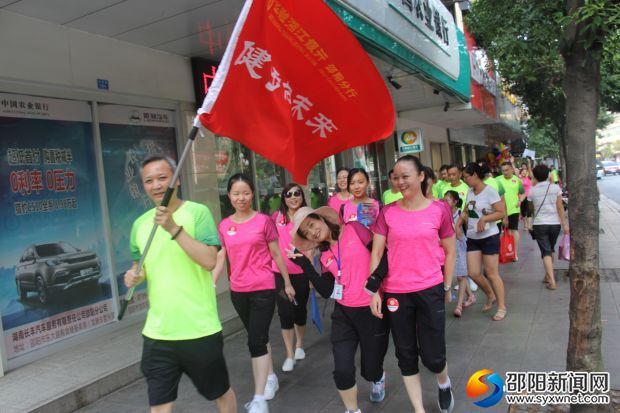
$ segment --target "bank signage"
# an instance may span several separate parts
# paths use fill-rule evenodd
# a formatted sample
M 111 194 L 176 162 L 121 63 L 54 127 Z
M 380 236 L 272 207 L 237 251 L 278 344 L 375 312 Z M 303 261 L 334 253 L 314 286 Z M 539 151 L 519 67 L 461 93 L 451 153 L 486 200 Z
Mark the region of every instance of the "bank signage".
M 398 131 L 398 150 L 400 156 L 408 154 L 422 152 L 424 149 L 422 133 L 422 129 L 418 128 L 410 128 Z
M 362 0 L 339 0 L 339 2 L 360 13 L 401 42 L 408 48 L 454 80 L 459 79 L 460 67 L 459 46 L 457 36 L 457 29 L 451 14 L 439 0 L 378 0 L 374 1 Z

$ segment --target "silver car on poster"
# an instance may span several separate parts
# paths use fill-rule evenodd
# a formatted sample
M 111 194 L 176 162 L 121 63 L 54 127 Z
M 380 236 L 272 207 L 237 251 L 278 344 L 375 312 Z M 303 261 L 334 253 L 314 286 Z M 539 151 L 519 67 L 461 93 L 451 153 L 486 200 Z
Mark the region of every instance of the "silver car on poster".
M 101 273 L 101 264 L 95 252 L 83 251 L 66 242 L 60 242 L 32 245 L 24 251 L 16 268 L 16 287 L 19 300 L 26 301 L 29 290 L 37 293 L 39 302 L 43 304 L 49 303 L 51 295 L 57 292 L 77 287 L 97 286 Z

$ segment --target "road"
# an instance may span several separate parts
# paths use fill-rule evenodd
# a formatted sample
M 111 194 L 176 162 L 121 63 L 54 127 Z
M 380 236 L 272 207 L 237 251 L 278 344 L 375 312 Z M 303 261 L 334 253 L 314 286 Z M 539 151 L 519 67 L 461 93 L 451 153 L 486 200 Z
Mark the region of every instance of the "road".
M 599 180 L 598 179 L 598 184 L 600 193 L 604 195 L 619 204 L 620 204 L 620 175 L 608 175 Z

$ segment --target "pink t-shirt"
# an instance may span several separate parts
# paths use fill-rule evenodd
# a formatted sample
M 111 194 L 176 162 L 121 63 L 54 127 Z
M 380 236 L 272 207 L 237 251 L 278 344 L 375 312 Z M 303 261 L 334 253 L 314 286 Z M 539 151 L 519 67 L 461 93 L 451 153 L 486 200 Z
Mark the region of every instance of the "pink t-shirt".
M 341 200 L 338 195 L 338 193 L 334 193 L 328 200 L 327 205 L 333 209 L 340 213 L 341 204 L 342 205 L 346 204 L 349 200 Z
M 434 201 L 426 208 L 419 211 L 405 211 L 395 202 L 383 208 L 373 229 L 375 234 L 383 235 L 387 238 L 388 258 L 388 273 L 382 285 L 384 291 L 392 293 L 403 293 L 421 291 L 443 282 L 442 263 L 439 240 L 453 236 L 454 232 L 451 214 L 447 208 L 438 201 Z
M 324 269 L 332 273 L 337 282 L 343 285 L 343 299 L 337 300 L 341 305 L 349 307 L 364 307 L 370 305 L 371 300 L 371 296 L 365 291 L 364 287 L 369 276 L 370 253 L 360 240 L 355 230 L 352 226 L 345 224 L 339 239 L 340 249 L 340 259 L 341 277 L 339 281 L 338 276 L 338 244 L 331 246 L 330 250 L 323 252 L 320 259 Z
M 529 191 L 532 185 L 532 183 L 530 177 L 526 177 L 521 177 L 521 179 L 524 189 L 525 194 L 526 198 L 529 194 Z
M 286 250 L 290 249 L 290 245 L 292 241 L 291 232 L 294 227 L 293 221 L 285 222 L 285 216 L 279 211 L 277 211 L 271 216 L 276 226 L 279 238 L 279 245 L 283 260 L 286 266 L 289 275 L 299 274 L 304 273 L 302 269 L 287 257 Z M 272 271 L 280 273 L 280 271 L 272 259 Z
M 344 222 L 357 221 L 367 224 L 358 217 L 358 210 L 359 204 L 355 204 L 352 200 L 348 200 L 345 204 L 343 217 Z M 380 210 L 380 205 L 378 201 L 374 199 L 371 199 L 372 206 L 371 217 L 370 216 L 371 221 L 368 226 L 372 225 L 375 222 Z
M 219 223 L 218 230 L 222 245 L 226 250 L 230 265 L 230 287 L 233 292 L 246 292 L 275 289 L 275 279 L 271 268 L 272 258 L 268 245 L 269 242 L 278 240 L 278 233 L 275 225 L 268 215 L 257 213 L 253 218 L 241 224 L 233 222 L 230 218 L 226 218 Z

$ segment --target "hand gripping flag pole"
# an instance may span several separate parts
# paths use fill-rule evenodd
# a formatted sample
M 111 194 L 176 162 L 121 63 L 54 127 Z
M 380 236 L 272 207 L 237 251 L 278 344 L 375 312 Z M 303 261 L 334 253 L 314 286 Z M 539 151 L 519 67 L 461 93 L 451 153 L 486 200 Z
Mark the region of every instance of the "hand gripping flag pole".
M 177 181 L 182 167 L 199 130 L 198 126 L 193 126 L 188 136 L 188 139 L 169 185 L 161 202 L 160 206 L 168 206 L 173 193 L 175 189 L 175 184 Z M 137 267 L 137 273 L 139 274 L 143 268 L 144 261 L 155 235 L 158 225 L 154 224 L 146 243 Z M 118 318 L 119 322 L 123 317 L 133 297 L 135 286 L 129 289 L 126 294 L 124 299 L 121 299 L 121 304 Z

